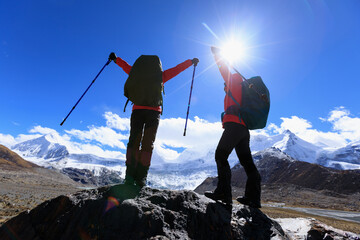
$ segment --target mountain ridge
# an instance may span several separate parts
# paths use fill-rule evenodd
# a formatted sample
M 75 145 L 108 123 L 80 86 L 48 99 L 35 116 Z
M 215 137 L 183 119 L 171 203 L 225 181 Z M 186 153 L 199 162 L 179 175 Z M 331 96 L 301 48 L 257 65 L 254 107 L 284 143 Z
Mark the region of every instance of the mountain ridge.
M 14 146 L 13 150 L 20 154 L 29 160 L 39 165 L 50 168 L 55 168 L 60 170 L 66 168 L 75 170 L 68 176 L 77 178 L 79 170 L 90 171 L 95 177 L 99 177 L 105 168 L 120 175 L 121 179 L 125 177 L 125 159 L 105 158 L 90 154 L 71 153 L 65 146 L 55 142 L 57 138 L 49 136 L 43 136 L 36 139 L 29 140 Z M 292 157 L 298 160 L 312 163 L 316 163 L 328 167 L 332 167 L 336 169 L 360 169 L 360 159 L 360 142 L 355 142 L 344 147 L 336 149 L 337 152 L 326 150 L 318 146 L 305 141 L 288 130 L 280 134 L 266 137 L 257 135 L 252 136 L 250 143 L 254 154 L 262 150 L 271 147 L 275 147 Z M 216 164 L 214 159 L 215 149 L 211 149 L 202 153 L 198 156 L 191 152 L 191 148 L 183 151 L 175 162 L 169 162 L 164 159 L 157 153 L 155 148 L 153 155 L 152 164 L 149 173 L 148 178 L 150 186 L 161 188 L 182 189 L 193 189 L 207 177 L 216 175 Z M 230 166 L 234 166 L 238 161 L 236 154 L 233 152 L 229 157 Z M 109 182 L 100 180 L 96 182 Z
M 286 202 L 288 204 L 319 207 L 322 208 L 331 208 L 344 209 L 356 211 L 360 208 L 360 204 L 355 201 L 349 201 L 348 198 L 358 198 L 360 195 L 360 170 L 340 170 L 328 168 L 320 165 L 296 160 L 279 149 L 272 148 L 256 153 L 254 156 L 255 163 L 259 171 L 262 178 L 262 201 Z M 244 169 L 239 164 L 232 167 L 232 180 L 233 194 L 235 197 L 244 193 L 245 184 L 247 179 Z M 217 184 L 217 177 L 209 177 L 193 191 L 200 193 L 214 190 Z

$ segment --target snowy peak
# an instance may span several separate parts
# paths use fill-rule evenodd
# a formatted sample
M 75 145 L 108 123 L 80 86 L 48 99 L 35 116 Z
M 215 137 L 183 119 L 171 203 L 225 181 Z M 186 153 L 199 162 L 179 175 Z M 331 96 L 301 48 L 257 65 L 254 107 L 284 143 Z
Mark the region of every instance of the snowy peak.
M 21 152 L 21 154 L 25 157 L 34 157 L 48 159 L 59 159 L 64 157 L 68 155 L 69 153 L 65 146 L 61 145 L 60 144 L 51 142 L 48 140 L 46 135 L 33 139 L 17 144 L 12 148 L 13 150 Z
M 291 162 L 296 161 L 296 160 L 284 152 L 279 149 L 275 147 L 271 147 L 271 148 L 266 149 L 256 153 L 256 154 L 253 155 L 253 157 L 255 161 L 266 158 L 274 158 L 289 161 Z
M 274 147 L 278 148 L 292 157 L 298 160 L 299 160 L 307 162 L 314 163 L 316 162 L 317 154 L 320 149 L 320 148 L 315 145 L 308 142 L 300 138 L 290 131 L 286 130 L 283 134 L 283 139 L 273 145 Z
M 277 135 L 272 136 L 256 135 L 252 136 L 250 142 L 251 146 L 251 150 L 256 152 L 273 147 L 280 150 L 285 153 L 298 160 L 309 162 L 313 163 L 316 162 L 317 154 L 321 149 L 321 148 L 302 139 L 289 130 L 287 130 L 282 133 Z

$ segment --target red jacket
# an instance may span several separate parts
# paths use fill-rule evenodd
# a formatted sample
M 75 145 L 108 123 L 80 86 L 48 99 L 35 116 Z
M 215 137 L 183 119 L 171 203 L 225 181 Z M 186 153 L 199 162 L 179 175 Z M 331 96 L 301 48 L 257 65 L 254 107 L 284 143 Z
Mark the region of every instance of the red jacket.
M 242 86 L 243 78 L 237 73 L 232 74 L 229 69 L 225 61 L 220 58 L 219 56 L 215 55 L 214 56 L 215 60 L 219 68 L 221 74 L 225 82 L 225 89 L 224 87 L 225 92 L 231 91 L 232 95 L 239 104 L 241 104 L 242 96 Z M 233 122 L 241 124 L 245 126 L 246 126 L 244 122 L 245 121 L 240 120 L 239 115 L 235 115 L 227 113 L 225 113 L 223 118 L 222 121 L 223 125 L 226 122 Z M 224 111 L 226 112 L 231 107 L 237 108 L 237 105 L 228 94 L 226 94 L 224 100 Z
M 183 62 L 172 68 L 165 70 L 162 74 L 163 84 L 183 71 L 192 65 L 192 59 L 191 61 L 190 59 Z M 132 67 L 131 65 L 130 65 L 125 61 L 119 57 L 117 57 L 116 62 L 117 65 L 121 67 L 124 71 L 125 73 L 129 74 Z M 143 106 L 137 105 L 134 104 L 132 110 L 139 109 L 146 109 L 153 110 L 161 112 L 161 108 L 160 106 L 156 107 Z

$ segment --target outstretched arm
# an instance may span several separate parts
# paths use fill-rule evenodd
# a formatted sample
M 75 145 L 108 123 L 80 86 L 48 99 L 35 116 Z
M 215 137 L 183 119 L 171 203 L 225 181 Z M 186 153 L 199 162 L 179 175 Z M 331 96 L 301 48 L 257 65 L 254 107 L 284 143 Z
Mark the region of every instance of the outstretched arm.
M 189 67 L 193 64 L 193 61 L 189 59 L 185 61 L 172 68 L 168 69 L 163 72 L 163 83 L 167 82 L 167 81 L 176 76 L 181 72 L 188 68 Z
M 220 56 L 220 49 L 212 46 L 211 49 L 212 52 L 217 65 L 219 68 L 219 70 L 227 86 L 229 86 L 229 82 L 231 78 L 231 73 L 227 64 L 224 59 Z
M 109 60 L 112 60 L 113 61 L 119 66 L 128 74 L 129 74 L 132 67 L 131 65 L 130 65 L 125 61 L 119 57 L 118 58 L 114 52 L 111 52 L 109 56 Z
M 125 72 L 128 74 L 129 74 L 132 67 L 133 66 L 129 65 L 126 61 L 125 62 L 122 58 L 118 57 L 116 59 L 116 64 L 121 67 L 124 71 Z

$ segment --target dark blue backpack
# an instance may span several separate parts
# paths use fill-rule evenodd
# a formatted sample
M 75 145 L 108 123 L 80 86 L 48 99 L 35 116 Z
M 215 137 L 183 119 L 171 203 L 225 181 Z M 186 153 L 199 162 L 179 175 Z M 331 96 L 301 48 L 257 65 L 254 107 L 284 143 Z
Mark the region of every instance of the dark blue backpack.
M 268 89 L 262 80 L 260 76 L 256 76 L 246 80 L 242 81 L 242 94 L 241 105 L 236 101 L 229 89 L 227 93 L 238 106 L 239 110 L 240 117 L 244 122 L 246 124 L 247 128 L 251 130 L 264 128 L 266 125 L 270 107 L 270 95 Z

